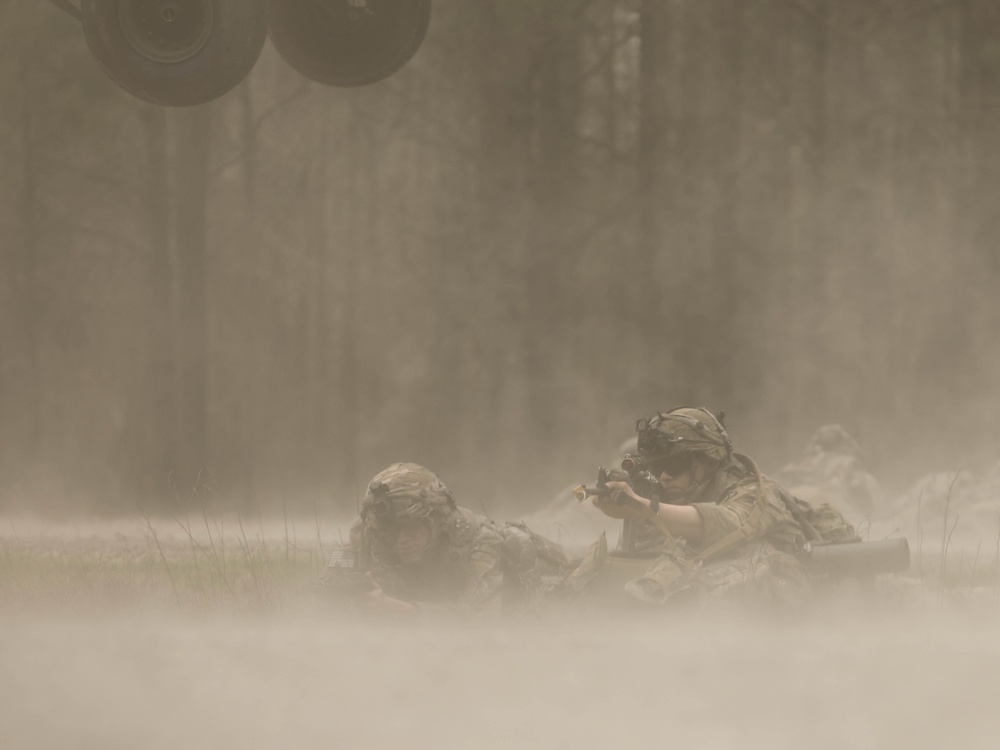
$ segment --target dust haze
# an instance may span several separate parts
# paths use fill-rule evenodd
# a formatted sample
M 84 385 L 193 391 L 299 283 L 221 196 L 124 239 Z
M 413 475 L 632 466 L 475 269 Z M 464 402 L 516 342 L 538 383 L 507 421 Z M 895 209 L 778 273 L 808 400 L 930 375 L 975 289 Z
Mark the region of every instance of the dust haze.
M 804 744 L 818 747 L 991 746 L 998 727 L 991 692 L 998 656 L 994 629 L 980 622 L 936 617 L 916 627 L 906 618 L 891 616 L 860 622 L 740 622 L 603 618 L 561 622 L 551 626 L 398 629 L 340 624 L 322 620 L 216 621 L 196 624 L 161 618 L 5 623 L 5 640 L 20 647 L 4 657 L 4 716 L 0 728 L 9 747 L 208 748 L 221 745 L 260 748 L 288 745 L 448 747 L 610 747 L 623 743 L 666 742 L 706 747 L 768 747 Z
M 425 44 L 400 72 L 370 87 L 335 89 L 304 79 L 268 44 L 249 77 L 210 104 L 172 110 L 143 102 L 114 86 L 91 56 L 78 23 L 45 0 L 7 0 L 0 9 L 0 608 L 0 745 L 11 748 L 338 745 L 593 747 L 654 741 L 702 746 L 992 746 L 998 727 L 989 689 L 997 669 L 1000 590 L 1000 223 L 1000 16 L 993 0 L 925 4 L 898 0 L 511 0 L 500 3 L 437 0 Z M 319 606 L 311 589 L 331 548 L 344 537 L 369 479 L 392 461 L 413 461 L 434 469 L 463 505 L 498 520 L 526 519 L 533 529 L 578 550 L 617 526 L 567 494 L 616 461 L 638 418 L 684 403 L 724 411 L 733 443 L 773 475 L 799 458 L 819 425 L 842 424 L 882 491 L 877 504 L 848 518 L 868 540 L 907 536 L 914 559 L 910 573 L 836 591 L 803 611 L 666 613 L 622 608 L 560 609 L 527 621 L 394 627 Z
M 0 614 L 2 683 L 0 733 L 6 747 L 195 748 L 405 744 L 412 747 L 596 747 L 667 740 L 704 747 L 770 747 L 804 743 L 814 746 L 929 747 L 945 744 L 991 748 L 998 728 L 991 686 L 999 662 L 996 577 L 991 586 L 940 587 L 927 572 L 938 560 L 930 554 L 909 575 L 880 578 L 873 588 L 847 584 L 803 609 L 767 612 L 719 606 L 694 612 L 580 605 L 561 607 L 526 618 L 465 622 L 446 619 L 395 624 L 369 619 L 317 599 L 310 590 L 314 546 L 337 540 L 337 526 L 305 528 L 287 540 L 283 523 L 259 524 L 243 549 L 237 519 L 216 519 L 189 534 L 177 520 L 25 526 L 2 534 L 6 609 Z M 271 550 L 270 582 L 261 591 L 240 566 L 265 545 Z M 66 564 L 61 576 L 43 576 L 21 564 L 33 552 Z M 223 572 L 211 569 L 215 548 L 234 547 Z M 229 520 L 236 532 L 221 538 Z M 283 565 L 294 573 L 282 582 Z

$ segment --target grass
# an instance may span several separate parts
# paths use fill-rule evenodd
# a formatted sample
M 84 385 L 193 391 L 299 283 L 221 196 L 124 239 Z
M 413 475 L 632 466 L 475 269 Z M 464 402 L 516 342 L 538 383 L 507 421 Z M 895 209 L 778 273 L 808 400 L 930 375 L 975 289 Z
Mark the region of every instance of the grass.
M 311 584 L 318 579 L 326 563 L 320 536 L 306 548 L 289 539 L 266 539 L 262 530 L 250 533 L 239 516 L 234 528 L 226 528 L 222 520 L 204 518 L 201 530 L 182 520 L 158 521 L 143 516 L 134 533 L 88 538 L 60 538 L 14 533 L 0 538 L 0 598 L 8 612 L 20 610 L 59 610 L 82 611 L 168 609 L 213 611 L 268 612 L 311 597 Z
M 242 517 L 211 517 L 203 508 L 192 515 L 153 519 L 140 511 L 125 533 L 74 534 L 48 534 L 45 527 L 26 534 L 10 522 L 0 527 L 0 611 L 100 612 L 105 610 L 263 613 L 313 604 L 313 584 L 322 576 L 331 544 L 324 545 L 320 521 L 314 509 L 304 541 L 297 536 L 295 520 L 286 511 L 266 530 L 259 516 L 251 522 Z M 920 510 L 910 572 L 898 581 L 910 590 L 940 596 L 944 599 L 968 597 L 1000 604 L 1000 525 L 995 536 L 966 547 L 951 544 L 959 516 L 949 514 L 951 487 L 940 524 L 941 550 L 925 549 Z

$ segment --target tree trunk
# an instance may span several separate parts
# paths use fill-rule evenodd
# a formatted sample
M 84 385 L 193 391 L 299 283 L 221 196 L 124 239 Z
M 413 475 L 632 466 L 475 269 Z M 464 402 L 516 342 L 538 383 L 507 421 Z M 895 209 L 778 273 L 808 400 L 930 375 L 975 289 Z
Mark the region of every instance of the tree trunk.
M 41 350 L 39 319 L 42 314 L 38 260 L 41 249 L 37 216 L 37 168 L 34 138 L 34 90 L 30 81 L 28 51 L 25 47 L 19 61 L 20 85 L 22 95 L 20 112 L 21 170 L 22 189 L 20 206 L 21 236 L 8 245 L 11 261 L 13 324 L 15 345 L 12 349 L 13 361 L 19 364 L 13 370 L 14 392 L 21 394 L 11 405 L 11 424 L 17 428 L 18 440 L 12 441 L 19 473 L 36 456 L 42 424 L 42 415 L 40 410 Z
M 642 0 L 640 4 L 640 38 L 638 138 L 636 197 L 638 228 L 635 246 L 622 265 L 627 284 L 619 286 L 617 295 L 622 301 L 628 330 L 635 332 L 637 341 L 625 341 L 627 354 L 636 357 L 633 365 L 637 370 L 656 373 L 655 378 L 670 378 L 677 388 L 684 389 L 685 374 L 674 366 L 682 333 L 669 300 L 676 275 L 669 272 L 677 269 L 678 252 L 676 231 L 678 211 L 675 188 L 679 177 L 677 149 L 677 91 L 674 84 L 676 51 L 671 45 L 676 38 L 674 26 L 678 19 L 672 3 L 655 0 Z
M 174 449 L 174 411 L 173 388 L 175 365 L 173 350 L 174 329 L 173 270 L 171 243 L 171 180 L 169 166 L 169 131 L 168 111 L 163 108 L 148 106 L 142 110 L 146 157 L 146 222 L 148 229 L 149 254 L 144 283 L 148 291 L 145 311 L 148 349 L 145 360 L 145 371 L 140 391 L 133 396 L 132 417 L 135 455 L 131 461 L 134 484 L 142 496 L 160 494 L 167 485 L 176 460 Z
M 174 393 L 175 433 L 171 436 L 176 458 L 176 486 L 183 492 L 186 488 L 195 489 L 200 475 L 208 466 L 207 424 L 208 414 L 207 392 L 208 380 L 207 344 L 208 326 L 207 285 L 208 278 L 207 239 L 208 167 L 210 152 L 212 108 L 204 106 L 177 111 L 176 179 L 173 221 L 174 225 L 177 293 L 174 311 L 174 354 L 176 363 Z
M 566 282 L 569 256 L 576 249 L 565 247 L 571 218 L 569 208 L 576 193 L 560 186 L 575 186 L 578 181 L 577 125 L 580 102 L 580 23 L 563 9 L 553 6 L 548 13 L 546 35 L 527 82 L 531 90 L 534 141 L 529 162 L 528 184 L 531 197 L 531 213 L 528 219 L 528 255 L 523 270 L 528 300 L 522 333 L 528 391 L 526 422 L 533 425 L 535 435 L 544 445 L 557 446 L 566 443 L 557 420 L 560 414 L 572 411 L 575 395 L 567 390 L 565 371 L 572 359 L 567 346 Z

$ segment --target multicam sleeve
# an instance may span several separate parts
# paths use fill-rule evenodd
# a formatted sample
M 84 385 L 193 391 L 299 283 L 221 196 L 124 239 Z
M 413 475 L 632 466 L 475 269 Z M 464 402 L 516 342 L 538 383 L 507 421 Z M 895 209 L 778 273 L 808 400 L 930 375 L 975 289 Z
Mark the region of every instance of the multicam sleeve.
M 499 606 L 499 600 L 504 581 L 503 554 L 503 540 L 497 533 L 483 529 L 473 541 L 467 559 L 465 586 L 460 599 L 460 604 L 475 612 L 482 612 Z
M 704 550 L 737 530 L 741 530 L 746 539 L 754 539 L 764 536 L 779 526 L 794 523 L 788 511 L 780 501 L 772 497 L 769 489 L 765 488 L 760 512 L 753 511 L 761 490 L 755 485 L 742 487 L 718 504 L 710 503 L 697 503 L 692 506 L 698 511 L 703 523 L 703 532 L 700 545 Z
M 696 509 L 702 521 L 702 537 L 700 543 L 702 547 L 709 547 L 729 534 L 741 528 L 753 505 L 755 498 L 753 493 L 744 493 L 736 500 L 725 504 L 705 503 L 697 503 L 692 506 Z

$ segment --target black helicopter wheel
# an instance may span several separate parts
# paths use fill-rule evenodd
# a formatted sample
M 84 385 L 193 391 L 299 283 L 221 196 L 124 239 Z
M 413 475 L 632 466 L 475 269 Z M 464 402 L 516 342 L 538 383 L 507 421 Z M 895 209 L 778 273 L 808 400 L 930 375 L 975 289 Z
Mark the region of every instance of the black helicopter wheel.
M 376 82 L 394 73 L 413 57 L 426 35 L 431 15 L 431 0 L 269 0 L 269 32 L 272 43 L 285 60 L 302 75 L 327 85 L 345 87 L 360 86 Z
M 205 103 L 222 95 L 237 85 L 249 72 L 260 55 L 267 33 L 267 0 L 82 0 L 81 11 L 85 36 L 92 53 L 112 80 L 137 97 L 156 104 L 171 106 L 187 106 Z

